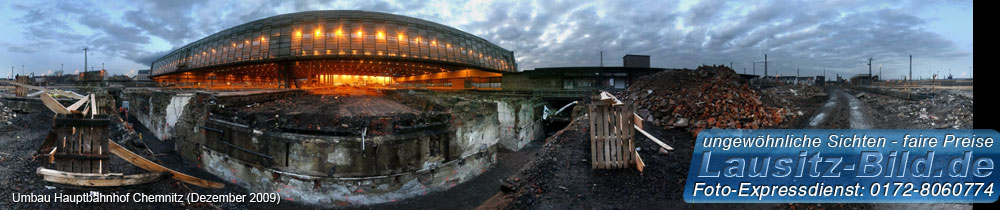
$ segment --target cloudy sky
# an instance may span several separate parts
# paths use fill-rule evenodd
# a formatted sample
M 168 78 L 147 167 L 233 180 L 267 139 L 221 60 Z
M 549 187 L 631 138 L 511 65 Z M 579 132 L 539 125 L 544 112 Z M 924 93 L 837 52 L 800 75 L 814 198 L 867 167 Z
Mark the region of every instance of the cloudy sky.
M 23 71 L 44 74 L 59 70 L 62 63 L 66 73 L 82 70 L 83 66 L 83 47 L 89 47 L 89 66 L 99 69 L 102 62 L 112 74 L 129 74 L 138 69 L 147 69 L 151 62 L 169 51 L 221 30 L 254 20 L 276 15 L 301 11 L 338 9 L 378 11 L 414 17 L 444 24 L 477 35 L 514 52 L 520 70 L 528 70 L 541 67 L 600 65 L 600 51 L 604 51 L 604 65 L 620 67 L 623 54 L 650 54 L 653 67 L 678 68 L 693 68 L 703 64 L 732 64 L 738 72 L 752 73 L 753 61 L 763 61 L 763 54 L 768 54 L 770 74 L 794 75 L 797 67 L 803 76 L 823 74 L 824 68 L 828 76 L 867 73 L 867 59 L 873 56 L 876 75 L 880 65 L 885 78 L 900 78 L 908 73 L 908 56 L 912 54 L 914 77 L 927 77 L 934 73 L 948 74 L 949 68 L 955 77 L 970 77 L 973 64 L 973 5 L 971 0 L 871 1 L 854 0 L 840 1 L 676 1 L 662 0 L 640 1 L 487 1 L 459 1 L 437 0 L 413 1 L 343 1 L 321 0 L 292 1 L 278 0 L 203 1 L 191 0 L 101 0 L 95 1 L 3 1 L 0 9 L 0 75 L 8 77 L 12 65 L 16 73 Z M 757 74 L 762 74 L 762 64 L 758 64 Z

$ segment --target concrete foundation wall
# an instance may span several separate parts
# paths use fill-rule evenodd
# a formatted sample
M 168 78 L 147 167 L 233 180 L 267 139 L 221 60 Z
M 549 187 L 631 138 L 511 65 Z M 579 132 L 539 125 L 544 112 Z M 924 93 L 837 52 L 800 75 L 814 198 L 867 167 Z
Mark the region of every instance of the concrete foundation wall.
M 168 91 L 144 89 L 122 91 L 121 98 L 130 101 L 131 114 L 162 139 L 173 139 L 183 158 L 200 163 L 205 170 L 230 182 L 256 192 L 278 192 L 285 198 L 299 202 L 323 205 L 353 205 L 389 202 L 449 188 L 483 173 L 494 165 L 498 147 L 517 151 L 532 140 L 540 139 L 544 134 L 541 118 L 542 100 L 523 97 L 496 98 L 465 94 L 439 93 L 409 93 L 407 97 L 426 97 L 426 100 L 411 100 L 409 106 L 435 113 L 447 109 L 443 118 L 427 118 L 442 121 L 427 129 L 372 136 L 332 136 L 288 133 L 279 131 L 259 130 L 220 119 L 212 119 L 209 106 L 222 106 L 229 101 L 249 103 L 263 96 L 222 95 L 202 92 L 179 93 Z
M 179 95 L 173 92 L 152 90 L 150 89 L 135 89 L 123 92 L 120 98 L 130 102 L 130 107 L 129 114 L 137 119 L 159 139 L 170 139 L 173 135 L 174 126 L 179 120 L 184 112 L 184 108 L 188 103 L 193 95 L 192 93 L 187 93 Z
M 435 191 L 446 190 L 468 180 L 484 172 L 496 162 L 495 146 L 488 150 L 468 157 L 446 162 L 432 168 L 390 175 L 354 178 L 336 178 L 304 175 L 287 172 L 270 168 L 259 167 L 236 159 L 230 158 L 226 155 L 207 148 L 202 149 L 202 162 L 205 166 L 205 170 L 226 180 L 232 184 L 236 184 L 255 192 L 275 192 L 280 194 L 282 198 L 291 201 L 327 206 L 335 205 L 340 206 L 361 205 L 391 202 L 426 194 Z
M 499 144 L 504 148 L 516 151 L 523 147 L 530 141 L 542 138 L 544 135 L 544 129 L 541 122 L 541 112 L 545 102 L 535 99 L 522 99 L 518 100 L 500 100 L 496 101 L 497 105 L 498 120 L 500 123 L 500 137 Z

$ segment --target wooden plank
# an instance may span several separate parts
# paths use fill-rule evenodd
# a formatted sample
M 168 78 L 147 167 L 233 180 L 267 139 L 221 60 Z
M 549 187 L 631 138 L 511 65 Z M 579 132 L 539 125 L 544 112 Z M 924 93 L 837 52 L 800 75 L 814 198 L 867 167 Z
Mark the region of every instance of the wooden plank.
M 635 153 L 634 151 L 636 162 L 635 160 L 636 166 L 636 167 L 639 171 L 641 173 L 643 172 L 645 165 L 638 153 L 637 150 Z
M 667 150 L 673 150 L 673 148 L 666 144 L 661 141 L 645 131 L 635 126 L 633 126 L 635 129 L 655 143 Z
M 65 107 L 57 101 L 47 94 L 42 93 L 40 97 L 44 105 L 48 108 L 55 113 L 60 114 L 70 114 L 71 112 Z
M 641 129 L 643 128 L 643 123 L 641 123 L 645 120 L 633 112 L 634 119 L 633 124 L 636 125 Z
M 68 145 L 68 138 L 65 134 L 64 136 L 66 128 L 62 126 L 54 126 L 53 131 L 57 137 L 57 145 L 61 146 L 62 150 L 66 150 L 69 148 Z M 64 170 L 62 171 L 68 170 L 68 161 L 60 161 L 55 163 L 55 166 L 57 170 Z M 57 151 L 57 153 L 66 153 L 63 151 Z
M 198 178 L 172 170 L 155 163 L 144 158 L 124 148 L 112 141 L 108 140 L 108 145 L 110 152 L 139 167 L 149 171 L 158 172 L 167 172 L 174 175 L 170 178 L 190 184 L 202 187 L 219 189 L 224 187 L 224 184 L 210 181 Z
M 79 100 L 70 106 L 66 108 L 69 109 L 67 110 L 74 111 L 78 109 L 88 101 L 89 97 L 84 97 L 84 98 Z
M 627 147 L 626 142 L 627 144 L 627 140 L 624 135 L 627 135 L 627 129 L 625 129 L 624 125 L 626 118 L 622 114 L 627 104 L 620 108 L 618 113 L 616 113 L 618 123 L 617 124 L 617 128 L 619 132 L 619 144 L 617 152 L 619 155 L 619 168 L 625 168 L 629 166 L 625 164 L 627 157 L 631 154 L 624 151 Z
M 91 148 L 91 138 L 93 138 L 94 132 L 93 127 L 91 127 L 86 129 L 88 135 L 84 136 L 81 140 L 81 150 L 78 154 L 83 155 L 87 155 Z M 88 173 L 95 173 L 92 170 L 92 160 L 83 160 L 79 159 L 82 163 L 81 168 L 81 172 Z
M 604 134 L 602 121 L 603 114 L 603 110 L 601 106 L 595 106 L 595 116 L 593 116 L 595 119 L 595 148 L 596 158 L 594 159 L 594 163 L 597 169 L 601 169 L 603 165 L 603 132 Z
M 96 99 L 94 94 L 90 94 L 91 106 L 90 104 L 91 110 L 91 119 L 93 119 L 95 115 L 97 115 L 99 114 L 97 109 L 98 103 L 98 102 Z
M 589 127 L 590 133 L 591 155 L 591 159 L 590 161 L 592 165 L 592 169 L 597 169 L 596 158 L 597 145 L 596 143 L 597 139 L 596 132 L 597 127 L 595 123 L 596 114 L 594 105 L 590 105 L 588 108 Z
M 58 147 L 53 147 L 53 149 L 48 153 L 49 155 L 49 164 L 54 163 L 54 159 L 56 151 L 57 151 Z
M 607 149 L 608 153 L 608 161 L 607 159 L 608 168 L 617 168 L 618 166 L 616 160 L 616 155 L 615 151 L 617 150 L 615 146 L 615 142 L 618 141 L 618 137 L 615 135 L 618 133 L 615 129 L 615 107 L 611 106 L 608 106 L 608 113 L 607 111 L 608 119 L 608 145 Z
M 620 117 L 619 113 L 620 113 L 621 106 L 617 107 L 612 107 L 612 120 L 613 124 L 612 124 L 614 139 L 612 143 L 612 155 L 613 161 L 612 159 L 613 168 L 621 168 L 622 164 L 620 163 L 622 162 L 621 155 L 622 157 L 621 150 L 622 146 L 621 144 L 622 140 L 621 138 L 622 130 L 620 124 Z
M 633 105 L 629 104 L 625 106 L 625 107 L 622 113 L 623 119 L 623 124 L 622 128 L 625 134 L 624 137 L 624 147 L 622 151 L 624 162 L 623 161 L 624 167 L 628 167 L 632 162 L 633 156 L 631 155 L 634 148 L 632 144 L 633 140 L 632 135 L 632 123 L 634 119 L 632 109 Z
M 83 131 L 77 132 L 75 129 L 74 131 L 70 136 L 69 143 L 65 152 L 66 153 L 72 154 L 77 152 L 79 148 L 78 140 L 80 135 Z M 69 165 L 66 171 L 73 172 L 79 172 L 78 165 L 77 161 L 74 159 L 67 159 L 69 160 L 64 160 L 69 163 Z
M 98 132 L 96 137 L 91 139 L 91 149 L 90 153 L 94 155 L 101 155 L 99 151 L 103 150 L 102 146 L 102 142 L 108 138 L 108 134 L 107 130 L 102 130 L 102 132 Z M 103 160 L 98 160 L 92 161 L 92 171 L 96 173 L 103 173 L 102 164 Z
M 99 174 L 87 173 L 77 173 L 61 171 L 39 167 L 36 171 L 37 174 L 42 175 L 44 180 L 50 182 L 69 185 L 93 187 L 102 187 L 125 186 L 143 184 L 159 180 L 169 176 L 172 174 L 165 172 L 159 172 L 131 175 L 125 175 L 118 173 Z
M 611 130 L 609 122 L 610 117 L 609 113 L 610 109 L 610 106 L 602 106 L 602 114 L 601 123 L 603 126 L 603 133 L 602 137 L 603 143 L 603 149 L 604 155 L 602 161 L 602 169 L 606 169 L 610 168 L 610 134 L 609 136 Z

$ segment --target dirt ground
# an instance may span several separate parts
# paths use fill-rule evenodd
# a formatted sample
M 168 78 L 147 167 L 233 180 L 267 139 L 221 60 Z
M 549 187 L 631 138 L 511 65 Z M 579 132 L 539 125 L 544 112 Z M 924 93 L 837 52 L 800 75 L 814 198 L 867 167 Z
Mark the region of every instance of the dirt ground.
M 439 112 L 428 111 L 422 107 L 414 107 L 405 103 L 411 103 L 394 97 L 379 95 L 355 94 L 330 94 L 326 95 L 310 94 L 297 96 L 233 107 L 227 107 L 223 104 L 212 108 L 213 118 L 221 119 L 251 126 L 256 129 L 277 130 L 286 132 L 309 133 L 322 133 L 332 135 L 359 135 L 373 120 L 384 118 L 393 120 L 395 125 L 410 125 L 421 122 L 426 119 L 434 119 L 441 118 Z
M 683 202 L 682 194 L 693 149 L 694 137 L 683 129 L 663 129 L 648 122 L 644 125 L 650 133 L 676 149 L 666 154 L 659 154 L 656 145 L 642 136 L 636 136 L 636 142 L 640 149 L 639 153 L 646 165 L 645 171 L 640 173 L 634 169 L 614 170 L 592 170 L 589 161 L 589 136 L 586 117 L 580 117 L 564 130 L 546 140 L 536 158 L 514 175 L 505 180 L 507 192 L 501 192 L 482 204 L 479 209 L 720 209 L 971 209 L 971 204 L 742 204 L 692 204 Z M 928 121 L 903 121 L 921 113 L 942 116 L 946 119 L 958 120 L 957 125 L 965 125 L 965 118 L 971 123 L 971 100 L 966 101 L 959 94 L 939 93 L 938 97 L 912 101 L 896 99 L 891 96 L 869 93 L 857 97 L 862 91 L 835 86 L 803 91 L 803 87 L 779 86 L 760 90 L 764 105 L 792 110 L 793 115 L 787 120 L 770 128 L 816 128 L 847 129 L 858 124 L 859 117 L 878 128 L 906 128 L 929 125 Z M 928 112 L 899 112 L 899 106 L 927 107 Z M 828 114 L 823 121 L 810 126 L 810 122 L 820 113 Z M 852 113 L 851 106 L 860 106 L 860 112 Z M 832 104 L 827 108 L 823 108 L 827 103 Z
M 647 131 L 676 149 L 665 154 L 659 154 L 657 145 L 642 136 L 635 137 L 639 152 L 647 166 L 643 174 L 633 169 L 611 170 L 592 170 L 589 161 L 590 151 L 587 117 L 577 117 L 569 126 L 543 141 L 535 141 L 520 151 L 501 151 L 498 155 L 498 165 L 487 172 L 450 190 L 385 204 L 339 208 L 346 209 L 730 209 L 969 209 L 969 204 L 690 204 L 683 201 L 682 194 L 694 146 L 694 135 L 686 129 L 665 129 L 650 122 L 643 124 Z M 846 129 L 852 126 L 849 95 L 861 101 L 862 113 L 875 128 L 971 128 L 972 100 L 967 94 L 947 91 L 925 91 L 927 97 L 915 100 L 903 99 L 893 94 L 842 87 L 828 87 L 808 90 L 803 87 L 780 86 L 755 90 L 764 106 L 780 108 L 786 120 L 769 128 L 823 128 Z M 9 118 L 11 123 L 0 123 L 0 181 L 0 195 L 8 196 L 14 193 L 115 193 L 157 193 L 248 194 L 246 190 L 228 183 L 225 189 L 208 189 L 184 185 L 172 180 L 161 180 L 148 185 L 92 190 L 76 190 L 50 184 L 33 172 L 44 163 L 31 158 L 51 126 L 51 113 L 17 113 Z M 243 107 L 262 116 L 277 113 L 311 113 L 317 110 L 337 110 L 331 115 L 384 115 L 386 109 L 363 111 L 375 104 L 387 104 L 394 113 L 418 113 L 426 108 L 393 98 L 372 97 L 364 94 L 348 95 L 310 95 L 307 99 L 315 102 L 290 107 L 281 100 Z M 173 142 L 155 139 L 151 133 L 133 122 L 136 130 L 129 132 L 115 124 L 111 136 L 128 149 L 173 169 L 212 181 L 225 182 L 198 168 L 198 164 L 181 159 L 173 150 Z M 130 203 L 68 204 L 62 203 L 12 203 L 9 198 L 0 199 L 0 209 L 109 209 L 113 208 L 144 209 L 308 209 L 326 208 L 287 202 L 277 205 L 250 205 L 243 203 L 222 203 L 187 205 L 167 203 L 153 205 Z M 136 174 L 143 170 L 118 160 L 112 170 Z M 815 125 L 810 124 L 820 112 L 829 115 Z M 321 102 L 336 102 L 331 105 L 315 105 Z M 341 109 L 335 106 L 354 107 L 349 109 Z M 139 141 L 138 132 L 145 137 Z M 360 108 L 360 112 L 346 111 Z M 830 108 L 823 107 L 832 101 Z
M 0 126 L 0 157 L 0 194 L 4 195 L 4 199 L 0 199 L 0 208 L 7 209 L 111 209 L 116 208 L 139 209 L 153 209 L 204 208 L 208 206 L 187 206 L 177 203 L 163 203 L 159 205 L 152 205 L 137 203 L 14 203 L 10 196 L 14 194 L 51 194 L 55 193 L 72 194 L 97 193 L 105 194 L 144 193 L 155 193 L 159 194 L 182 193 L 181 186 L 171 180 L 162 180 L 143 185 L 92 189 L 84 189 L 67 186 L 62 186 L 43 181 L 41 176 L 35 174 L 36 168 L 44 165 L 43 158 L 33 158 L 51 126 L 52 114 L 48 113 L 21 114 L 13 119 L 12 124 Z M 145 171 L 117 157 L 113 157 L 109 160 L 110 170 L 117 173 L 132 174 L 145 173 Z M 119 142 L 123 146 L 143 156 L 148 159 L 152 159 L 152 155 L 128 142 Z M 111 136 L 121 135 L 121 130 L 112 129 Z
M 973 120 L 973 99 L 970 91 L 964 90 L 942 89 L 927 89 L 912 90 L 920 95 L 918 97 L 906 98 L 902 90 L 884 89 L 852 89 L 847 91 L 858 96 L 865 103 L 869 113 L 883 113 L 871 115 L 877 128 L 884 129 L 902 128 L 913 129 L 971 129 Z

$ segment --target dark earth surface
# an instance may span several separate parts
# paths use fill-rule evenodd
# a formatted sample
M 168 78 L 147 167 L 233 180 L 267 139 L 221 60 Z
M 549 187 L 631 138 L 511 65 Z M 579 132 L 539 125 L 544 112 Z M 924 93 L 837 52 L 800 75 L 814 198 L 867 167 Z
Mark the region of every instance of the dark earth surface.
M 622 209 L 967 209 L 973 206 L 966 204 L 690 204 L 683 201 L 682 194 L 693 148 L 694 138 L 689 132 L 679 129 L 664 130 L 648 123 L 644 125 L 647 131 L 676 149 L 665 154 L 659 154 L 657 145 L 637 134 L 636 141 L 640 154 L 647 166 L 642 174 L 634 169 L 608 170 L 592 170 L 589 161 L 590 154 L 587 117 L 578 117 L 569 126 L 543 141 L 534 141 L 520 151 L 502 151 L 498 153 L 498 164 L 485 173 L 447 191 L 433 192 L 428 195 L 385 204 L 335 208 L 340 209 Z M 34 171 L 44 163 L 32 157 L 51 126 L 51 113 L 19 113 L 10 125 L 0 125 L 0 193 L 0 209 L 110 209 L 114 208 L 137 209 L 319 209 L 327 207 L 306 205 L 284 201 L 280 205 L 236 203 L 191 204 L 169 203 L 144 204 L 140 203 L 88 203 L 84 204 L 60 203 L 13 203 L 10 196 L 14 193 L 52 194 L 56 192 L 74 194 L 95 192 L 105 194 L 115 193 L 178 194 L 193 192 L 204 194 L 248 194 L 246 190 L 230 183 L 223 189 L 209 189 L 186 185 L 172 180 L 162 180 L 150 184 L 126 187 L 82 190 L 53 185 L 42 180 Z M 967 128 L 962 122 L 954 123 L 955 120 L 971 119 L 971 100 L 945 94 L 936 99 L 912 100 L 900 100 L 893 96 L 846 88 L 828 87 L 823 92 L 844 91 L 851 95 L 866 94 L 859 97 L 864 103 L 864 112 L 872 121 L 876 128 L 906 128 L 940 122 Z M 151 133 L 133 120 L 134 132 L 124 128 L 120 122 L 113 124 L 111 131 L 114 140 L 138 154 L 172 169 L 212 181 L 225 182 L 200 169 L 197 163 L 184 160 L 173 150 L 173 142 L 155 139 Z M 803 113 L 780 124 L 774 128 L 806 128 L 827 100 L 828 96 L 810 97 L 789 102 Z M 839 100 L 830 115 L 818 128 L 846 129 L 850 127 L 847 100 Z M 129 174 L 142 173 L 142 169 L 112 157 L 112 171 Z M 929 106 L 927 113 L 938 118 L 903 121 L 914 117 L 922 106 Z M 776 103 L 763 97 L 764 103 Z M 900 110 L 904 106 L 911 110 Z

